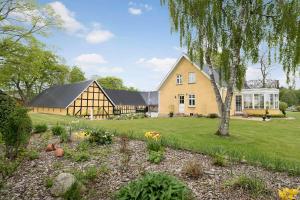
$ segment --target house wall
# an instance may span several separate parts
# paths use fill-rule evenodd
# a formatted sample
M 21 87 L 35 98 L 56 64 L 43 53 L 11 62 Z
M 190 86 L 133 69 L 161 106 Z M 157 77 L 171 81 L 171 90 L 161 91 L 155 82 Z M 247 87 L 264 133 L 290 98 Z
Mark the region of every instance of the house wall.
M 50 114 L 65 115 L 67 114 L 67 110 L 63 108 L 56 108 L 40 107 L 32 107 L 30 111 L 32 113 L 41 113 Z
M 210 79 L 203 73 L 193 65 L 190 61 L 183 57 L 179 62 L 177 66 L 169 75 L 159 90 L 159 116 L 167 116 L 170 112 L 179 113 L 179 95 L 183 93 L 185 101 L 184 114 L 190 115 L 190 113 L 207 115 L 211 113 L 218 113 L 218 108 L 216 99 L 213 88 L 211 85 Z M 196 72 L 196 83 L 190 84 L 188 82 L 188 76 L 189 72 Z M 189 94 L 195 94 L 196 98 L 195 104 L 194 108 L 189 106 Z M 176 75 L 181 74 L 183 78 L 183 84 L 179 85 L 176 84 Z M 226 91 L 221 91 L 223 98 L 225 98 Z
M 89 86 L 79 97 L 68 106 L 67 110 L 67 114 L 76 116 L 87 117 L 87 118 L 91 116 L 92 114 L 95 119 L 103 119 L 107 118 L 112 115 L 113 115 L 113 111 L 114 107 L 113 105 L 102 91 L 95 82 Z

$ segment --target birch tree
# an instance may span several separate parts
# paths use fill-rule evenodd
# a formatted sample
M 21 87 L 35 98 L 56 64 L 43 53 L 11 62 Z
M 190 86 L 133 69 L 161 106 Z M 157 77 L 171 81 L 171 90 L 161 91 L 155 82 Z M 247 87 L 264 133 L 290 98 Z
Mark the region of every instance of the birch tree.
M 282 64 L 283 68 L 286 73 L 288 82 L 290 76 L 294 74 L 299 66 L 300 60 L 300 0 L 211 0 L 161 0 L 162 5 L 167 5 L 168 7 L 171 20 L 171 31 L 180 33 L 180 45 L 187 47 L 188 53 L 192 61 L 200 63 L 201 68 L 204 63 L 209 67 L 211 83 L 214 89 L 220 115 L 220 123 L 217 132 L 218 135 L 229 136 L 229 130 L 230 110 L 233 94 L 235 89 L 241 89 L 244 81 L 246 69 L 245 65 L 246 61 L 258 62 L 260 49 L 263 46 L 267 48 L 268 53 L 273 55 L 271 60 Z M 219 90 L 221 86 L 217 84 L 213 72 L 217 68 L 221 79 L 226 82 L 226 95 L 223 101 Z M 221 66 L 215 66 L 212 61 L 212 56 L 217 53 L 221 54 Z

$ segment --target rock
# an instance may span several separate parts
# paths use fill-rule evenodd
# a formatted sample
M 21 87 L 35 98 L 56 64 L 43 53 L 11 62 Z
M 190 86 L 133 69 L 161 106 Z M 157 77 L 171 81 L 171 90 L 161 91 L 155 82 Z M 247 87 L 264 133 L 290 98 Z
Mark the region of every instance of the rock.
M 70 189 L 72 185 L 76 182 L 76 180 L 75 176 L 69 173 L 60 173 L 55 179 L 52 187 L 51 190 L 50 189 L 52 195 L 57 197 L 62 195 Z
M 58 137 L 56 138 L 51 138 L 48 142 L 48 143 L 53 144 L 59 144 L 60 142 L 60 138 Z
M 48 144 L 46 148 L 46 150 L 47 152 L 52 151 L 54 151 L 56 149 L 54 144 Z
M 55 156 L 58 157 L 62 157 L 64 154 L 64 150 L 61 148 L 57 148 L 55 151 Z

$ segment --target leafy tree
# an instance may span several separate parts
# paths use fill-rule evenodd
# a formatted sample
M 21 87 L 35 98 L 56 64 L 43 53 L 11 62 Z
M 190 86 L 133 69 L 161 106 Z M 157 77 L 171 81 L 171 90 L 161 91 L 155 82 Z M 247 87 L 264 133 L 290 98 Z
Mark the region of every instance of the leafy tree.
M 85 75 L 84 77 L 84 72 L 82 72 L 80 68 L 75 66 L 76 67 L 71 68 L 69 76 L 69 80 L 67 80 L 71 83 L 74 83 L 86 80 Z
M 286 116 L 286 109 L 288 108 L 288 104 L 284 102 L 280 102 L 279 104 L 279 108 L 282 113 Z
M 0 51 L 4 51 L 13 50 L 10 48 L 6 48 L 10 46 L 11 41 L 16 42 L 34 39 L 32 34 L 46 35 L 49 28 L 56 27 L 60 26 L 61 22 L 62 22 L 59 16 L 54 13 L 53 9 L 49 6 L 43 6 L 39 5 L 33 0 L 0 0 L 0 40 L 2 40 L 0 47 Z
M 288 106 L 298 105 L 299 101 L 298 97 L 297 99 L 297 94 L 296 90 L 291 89 L 281 88 L 280 91 L 280 101 L 286 102 Z
M 276 1 L 272 0 L 225 0 L 221 1 L 209 0 L 161 0 L 162 5 L 168 5 L 170 15 L 172 24 L 171 30 L 180 33 L 180 45 L 187 47 L 188 53 L 192 61 L 198 62 L 202 68 L 205 61 L 210 70 L 210 77 L 217 101 L 219 112 L 221 116 L 220 123 L 217 134 L 224 136 L 229 136 L 229 129 L 230 109 L 233 95 L 235 88 L 241 89 L 244 81 L 246 69 L 245 64 L 248 59 L 257 64 L 261 46 L 265 46 L 268 51 L 269 57 L 275 59 L 282 64 L 287 76 L 289 82 L 289 77 L 295 73 L 300 62 L 300 50 L 299 46 L 300 40 L 300 2 L 297 0 L 280 0 Z M 214 69 L 218 69 L 220 79 L 226 82 L 226 95 L 223 101 L 219 90 L 222 85 L 217 85 L 213 72 Z M 216 67 L 211 58 L 217 53 L 221 53 L 221 65 Z
M 102 77 L 97 79 L 97 82 L 103 87 L 109 89 L 122 90 L 137 91 L 137 89 L 132 87 L 128 87 L 124 85 L 123 80 L 121 78 L 110 76 L 106 76 L 108 77 Z
M 59 58 L 49 50 L 45 50 L 43 45 L 35 41 L 27 45 L 19 43 L 11 42 L 9 48 L 14 50 L 9 52 L 11 53 L 0 52 L 0 54 L 4 59 L 0 67 L 0 86 L 8 91 L 17 92 L 21 99 L 26 103 L 36 94 L 40 93 L 44 89 L 52 85 L 57 84 L 64 83 L 68 72 L 68 67 L 64 66 L 59 63 Z

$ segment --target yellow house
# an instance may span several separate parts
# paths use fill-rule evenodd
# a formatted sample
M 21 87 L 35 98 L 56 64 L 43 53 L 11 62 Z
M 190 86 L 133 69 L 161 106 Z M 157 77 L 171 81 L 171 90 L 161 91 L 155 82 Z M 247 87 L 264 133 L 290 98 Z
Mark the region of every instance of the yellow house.
M 158 93 L 159 109 L 158 107 L 159 116 L 166 116 L 172 113 L 180 115 L 193 115 L 198 114 L 207 115 L 213 113 L 219 114 L 216 98 L 208 73 L 208 67 L 204 66 L 202 69 L 190 60 L 186 55 L 182 55 L 177 61 L 163 80 L 158 89 Z M 246 113 L 250 115 L 265 114 L 267 108 L 270 114 L 280 114 L 279 107 L 279 91 L 276 84 L 268 88 L 261 88 L 254 84 L 250 87 L 246 83 L 244 87 L 241 91 L 235 91 L 232 101 L 231 110 L 231 115 L 239 115 Z M 222 97 L 224 100 L 226 93 L 226 88 L 221 86 L 221 85 L 218 81 L 219 80 L 218 73 L 214 72 L 215 77 Z

